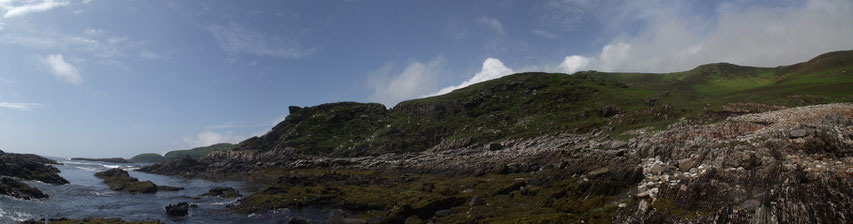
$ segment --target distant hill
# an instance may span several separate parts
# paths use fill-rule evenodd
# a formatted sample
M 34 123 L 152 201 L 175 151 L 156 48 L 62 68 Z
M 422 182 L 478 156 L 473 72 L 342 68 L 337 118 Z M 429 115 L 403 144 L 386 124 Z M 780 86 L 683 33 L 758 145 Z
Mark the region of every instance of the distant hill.
M 142 163 L 159 163 L 164 162 L 167 160 L 162 155 L 155 153 L 143 153 L 145 154 L 140 154 L 135 156 L 128 160 L 131 162 Z
M 167 161 L 175 159 L 184 157 L 185 156 L 189 156 L 194 159 L 198 159 L 214 151 L 227 150 L 233 149 L 235 146 L 234 144 L 226 143 L 220 143 L 212 145 L 203 147 L 199 147 L 186 150 L 178 150 L 169 152 L 164 155 L 164 157 Z
M 129 160 L 131 162 L 160 163 L 187 156 L 189 156 L 194 159 L 198 159 L 214 151 L 227 150 L 233 149 L 235 146 L 234 144 L 226 143 L 220 143 L 208 146 L 192 148 L 193 149 L 171 151 L 162 156 L 156 153 L 146 153 L 137 155 L 133 157 Z

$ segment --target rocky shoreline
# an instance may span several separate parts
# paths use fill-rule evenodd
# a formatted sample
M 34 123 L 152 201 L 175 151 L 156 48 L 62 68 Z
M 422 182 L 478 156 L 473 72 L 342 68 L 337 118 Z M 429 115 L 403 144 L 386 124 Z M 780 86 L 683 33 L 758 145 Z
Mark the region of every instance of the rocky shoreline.
M 60 185 L 70 183 L 66 180 L 57 174 L 60 172 L 57 168 L 49 166 L 58 162 L 35 155 L 25 154 L 6 153 L 0 150 L 0 176 L 3 180 L 0 180 L 0 195 L 6 195 L 15 198 L 27 200 L 48 198 L 49 196 L 37 189 L 19 181 L 23 180 L 34 181 L 39 181 L 50 184 Z
M 296 150 L 258 151 L 221 151 L 212 153 L 199 160 L 186 159 L 139 169 L 147 172 L 208 178 L 231 178 L 250 176 L 270 185 L 246 198 L 233 210 L 247 213 L 283 208 L 318 207 L 340 208 L 366 221 L 385 223 L 404 221 L 463 222 L 482 222 L 497 217 L 538 222 L 550 220 L 577 220 L 626 223 L 787 222 L 816 223 L 853 217 L 853 201 L 849 195 L 853 192 L 853 156 L 853 104 L 826 104 L 739 115 L 711 124 L 693 124 L 687 119 L 659 131 L 644 129 L 625 139 L 615 139 L 599 133 L 550 135 L 524 139 L 515 139 L 443 150 L 435 148 L 424 152 L 336 158 L 298 154 Z M 536 213 L 520 214 L 517 207 L 500 204 L 521 203 Z

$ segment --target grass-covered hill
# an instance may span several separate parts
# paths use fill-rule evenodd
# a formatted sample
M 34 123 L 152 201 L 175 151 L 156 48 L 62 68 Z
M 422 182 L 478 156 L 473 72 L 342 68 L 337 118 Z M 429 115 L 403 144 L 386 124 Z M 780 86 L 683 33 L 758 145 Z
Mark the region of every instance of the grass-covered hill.
M 617 138 L 629 137 L 628 130 L 644 127 L 661 128 L 685 118 L 708 122 L 723 119 L 728 115 L 810 104 L 853 101 L 853 51 L 841 51 L 824 54 L 806 62 L 772 68 L 749 67 L 723 63 L 702 65 L 688 71 L 662 74 L 634 73 L 610 73 L 587 71 L 573 74 L 537 73 L 520 73 L 466 87 L 444 95 L 402 102 L 389 110 L 380 104 L 347 102 L 326 104 L 305 108 L 291 107 L 289 116 L 265 135 L 248 139 L 236 146 L 235 150 L 265 150 L 291 148 L 310 154 L 338 156 L 373 155 L 392 152 L 405 152 L 447 149 L 509 138 L 521 138 L 546 134 L 603 132 Z
M 132 158 L 128 161 L 135 162 L 160 163 L 188 156 L 194 159 L 198 159 L 214 151 L 227 150 L 233 149 L 235 146 L 234 144 L 226 143 L 219 143 L 208 146 L 192 148 L 193 149 L 171 151 L 162 156 L 156 153 L 146 153 L 137 155 Z

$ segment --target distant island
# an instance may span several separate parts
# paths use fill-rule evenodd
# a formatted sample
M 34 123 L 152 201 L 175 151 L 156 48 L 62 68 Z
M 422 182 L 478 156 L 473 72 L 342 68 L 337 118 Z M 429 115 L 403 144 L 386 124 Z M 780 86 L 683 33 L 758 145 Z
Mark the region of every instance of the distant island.
M 79 158 L 72 158 L 69 160 L 88 161 L 97 161 L 101 162 L 120 163 L 129 163 L 131 162 L 123 158 L 117 158 L 119 157 L 113 158 L 81 158 L 77 157 Z

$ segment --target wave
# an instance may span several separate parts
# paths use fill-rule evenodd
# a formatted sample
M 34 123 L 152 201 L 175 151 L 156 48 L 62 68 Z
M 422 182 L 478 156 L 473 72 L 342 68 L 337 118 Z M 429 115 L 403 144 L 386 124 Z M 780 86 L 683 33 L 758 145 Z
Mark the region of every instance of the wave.
M 83 170 L 95 172 L 95 171 L 99 171 L 99 169 L 84 167 L 78 166 L 74 166 L 74 168 L 82 169 Z

